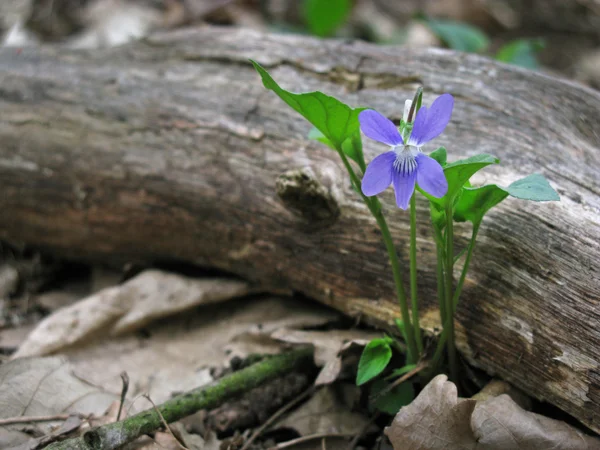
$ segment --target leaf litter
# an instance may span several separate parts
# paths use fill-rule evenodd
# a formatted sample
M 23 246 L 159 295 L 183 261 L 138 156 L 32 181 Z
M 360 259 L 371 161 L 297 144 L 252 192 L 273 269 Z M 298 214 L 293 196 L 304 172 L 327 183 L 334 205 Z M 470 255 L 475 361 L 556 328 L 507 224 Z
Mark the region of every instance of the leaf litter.
M 10 361 L 0 367 L 4 389 L 0 391 L 0 405 L 11 404 L 13 408 L 2 408 L 0 418 L 44 415 L 72 412 L 94 415 L 92 426 L 102 424 L 102 419 L 115 420 L 105 412 L 117 401 L 121 388 L 120 374 L 125 370 L 132 382 L 125 410 L 131 414 L 150 407 L 140 396 L 147 393 L 157 405 L 179 392 L 210 383 L 214 378 L 214 370 L 233 358 L 244 358 L 253 353 L 279 353 L 292 342 L 313 344 L 318 349 L 316 359 L 325 366 L 331 358 L 337 359 L 345 342 L 367 340 L 371 334 L 358 330 L 350 331 L 308 332 L 304 335 L 293 335 L 298 329 L 320 327 L 339 320 L 339 314 L 318 304 L 287 298 L 268 296 L 236 298 L 250 291 L 246 283 L 228 279 L 198 280 L 158 271 L 146 271 L 119 286 L 105 288 L 77 302 L 58 309 L 37 325 Z M 56 421 L 40 425 L 37 435 L 50 435 L 57 425 Z M 24 429 L 22 424 L 1 429 L 7 433 Z M 30 436 L 20 434 L 15 442 L 32 441 Z M 169 298 L 172 307 L 165 308 L 165 298 Z M 34 356 L 60 352 L 60 356 Z M 53 383 L 57 376 L 61 383 Z
M 57 308 L 33 330 L 10 362 L 0 365 L 0 418 L 74 413 L 92 415 L 72 429 L 57 421 L 25 426 L 21 424 L 0 427 L 0 448 L 21 445 L 20 450 L 32 450 L 66 432 L 115 421 L 121 387 L 120 374 L 125 370 L 133 382 L 124 413 L 131 414 L 151 407 L 141 396 L 147 393 L 157 405 L 175 394 L 213 381 L 219 369 L 251 355 L 279 353 L 287 346 L 309 344 L 315 348 L 314 358 L 321 371 L 315 383 L 317 389 L 309 399 L 270 427 L 275 430 L 290 429 L 301 436 L 331 435 L 326 444 L 335 448 L 348 445 L 339 436 L 355 434 L 370 427 L 368 418 L 359 412 L 360 389 L 339 379 L 358 362 L 352 351 L 382 334 L 360 330 L 322 329 L 325 325 L 339 321 L 339 314 L 320 305 L 294 299 L 270 296 L 245 296 L 252 291 L 247 283 L 227 278 L 197 279 L 149 269 L 121 285 L 105 287 L 78 302 Z M 393 423 L 386 431 L 396 449 L 524 449 L 551 448 L 588 449 L 599 448 L 598 441 L 563 423 L 525 411 L 506 395 L 495 395 L 479 401 L 457 398 L 456 388 L 443 377 L 437 377 L 421 393 L 413 403 L 401 409 Z M 201 416 L 202 428 L 208 424 L 217 430 L 245 429 L 265 421 L 268 406 L 261 410 L 260 396 L 277 397 L 273 392 L 257 391 L 255 400 L 250 396 Z M 131 448 L 216 449 L 222 443 L 205 428 L 199 436 L 197 427 L 190 429 L 188 420 L 172 425 L 173 434 L 158 430 L 152 437 L 139 439 Z M 305 388 L 307 380 L 285 381 L 290 397 Z M 308 448 L 321 447 L 322 441 L 317 440 L 297 445 Z M 283 395 L 269 407 L 279 407 L 285 399 Z M 20 339 L 21 329 L 11 341 L 14 346 Z M 61 353 L 52 357 L 35 356 L 49 353 Z

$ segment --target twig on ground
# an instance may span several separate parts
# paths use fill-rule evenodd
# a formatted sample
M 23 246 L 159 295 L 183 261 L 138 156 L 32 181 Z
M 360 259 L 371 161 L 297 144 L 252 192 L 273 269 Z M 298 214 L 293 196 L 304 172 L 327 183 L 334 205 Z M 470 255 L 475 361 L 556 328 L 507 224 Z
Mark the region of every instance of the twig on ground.
M 167 423 L 173 422 L 192 414 L 202 409 L 212 409 L 231 399 L 251 390 L 266 382 L 293 371 L 305 368 L 313 363 L 313 348 L 302 348 L 268 358 L 251 366 L 231 374 L 208 386 L 198 388 L 173 398 L 158 406 L 158 409 Z M 117 422 L 111 423 L 88 431 L 78 438 L 70 439 L 49 446 L 47 450 L 65 450 L 69 449 L 86 450 L 110 450 L 118 448 L 145 434 L 153 432 L 162 425 L 162 420 L 154 409 L 150 409 Z
M 0 419 L 0 425 L 6 425 L 24 423 L 44 422 L 53 421 L 66 420 L 72 415 L 66 414 L 59 414 L 61 415 L 38 416 L 32 416 L 30 417 L 24 416 Z M 82 418 L 84 416 L 79 416 Z
M 129 386 L 129 382 L 130 382 L 128 374 L 125 371 L 120 374 L 122 381 L 122 387 L 119 408 L 116 421 L 118 421 L 121 419 L 121 415 L 123 407 L 125 401 Z
M 388 386 L 383 389 L 375 396 L 373 400 L 375 400 L 384 395 L 388 393 L 396 387 L 423 370 L 429 366 L 429 363 L 426 361 L 422 361 L 414 368 L 396 380 Z
M 311 385 L 311 387 L 289 402 L 274 413 L 271 417 L 261 425 L 243 445 L 240 450 L 247 450 L 254 441 L 280 417 L 303 400 L 310 395 L 315 392 L 315 387 Z
M 355 436 L 349 433 L 318 433 L 316 434 L 304 436 L 284 442 L 280 443 L 275 446 L 268 449 L 269 450 L 280 450 L 288 448 L 306 442 L 317 439 L 334 438 L 347 438 Z
M 154 402 L 152 400 L 148 394 L 143 395 L 153 406 L 155 410 L 159 416 L 166 430 L 172 437 L 175 441 L 180 449 L 185 450 L 190 450 L 180 443 L 180 442 L 174 434 L 158 408 Z

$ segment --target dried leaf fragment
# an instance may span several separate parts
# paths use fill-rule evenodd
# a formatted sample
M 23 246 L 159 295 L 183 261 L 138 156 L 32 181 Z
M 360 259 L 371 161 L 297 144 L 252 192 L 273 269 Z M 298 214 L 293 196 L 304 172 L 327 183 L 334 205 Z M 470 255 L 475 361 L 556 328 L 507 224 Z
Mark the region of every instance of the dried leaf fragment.
M 396 450 L 431 450 L 474 449 L 476 444 L 470 425 L 471 415 L 477 402 L 469 399 L 459 399 L 455 385 L 447 380 L 446 376 L 438 374 L 423 390 L 412 403 L 399 411 L 390 427 L 386 428 L 385 432 Z
M 249 285 L 241 281 L 221 278 L 207 279 L 195 279 L 156 270 L 148 270 L 119 286 L 106 288 L 74 304 L 56 311 L 41 322 L 28 337 L 15 354 L 15 358 L 44 355 L 56 352 L 66 347 L 84 342 L 101 333 L 120 334 L 136 330 L 154 320 L 190 309 L 201 304 L 208 304 L 226 300 L 249 293 Z

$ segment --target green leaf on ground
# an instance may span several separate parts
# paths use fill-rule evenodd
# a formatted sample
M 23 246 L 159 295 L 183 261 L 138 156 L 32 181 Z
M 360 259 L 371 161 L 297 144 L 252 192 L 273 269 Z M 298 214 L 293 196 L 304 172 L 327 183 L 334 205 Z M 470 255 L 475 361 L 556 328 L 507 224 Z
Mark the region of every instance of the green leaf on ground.
M 537 59 L 537 55 L 545 46 L 543 39 L 518 39 L 510 42 L 503 46 L 496 54 L 496 59 L 503 62 L 512 64 L 534 70 L 539 68 L 539 63 Z
M 345 21 L 351 12 L 352 4 L 351 0 L 305 0 L 304 5 L 304 13 L 307 26 L 311 33 L 318 36 L 323 37 L 332 35 Z
M 359 362 L 356 383 L 359 386 L 369 381 L 380 374 L 387 366 L 392 357 L 391 338 L 379 338 L 371 340 L 364 349 Z
M 447 45 L 452 49 L 460 51 L 473 53 L 485 51 L 489 45 L 489 38 L 477 27 L 464 23 L 443 19 L 426 19 L 425 22 L 434 33 Z

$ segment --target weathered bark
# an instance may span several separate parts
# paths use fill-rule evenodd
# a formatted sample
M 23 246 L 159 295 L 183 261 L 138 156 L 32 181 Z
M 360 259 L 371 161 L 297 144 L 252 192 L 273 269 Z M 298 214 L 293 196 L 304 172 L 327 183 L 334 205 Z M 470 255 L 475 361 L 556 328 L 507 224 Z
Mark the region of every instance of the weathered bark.
M 271 68 L 274 78 L 293 91 L 320 89 L 355 105 L 369 105 L 398 120 L 417 84 L 424 84 L 427 103 L 440 92 L 451 92 L 457 98 L 453 120 L 435 144 L 448 146 L 451 160 L 481 152 L 493 153 L 504 161 L 478 178 L 505 184 L 538 170 L 547 176 L 562 196 L 561 203 L 535 204 L 508 199 L 485 219 L 458 315 L 461 354 L 470 362 L 567 411 L 600 432 L 600 285 L 598 274 L 600 231 L 600 117 L 600 95 L 590 89 L 481 58 L 442 50 L 412 50 L 338 41 L 324 42 L 300 37 L 263 35 L 249 31 L 207 28 L 154 36 L 135 46 L 87 53 L 51 48 L 0 51 L 0 238 L 32 244 L 73 257 L 147 261 L 177 259 L 234 272 L 272 290 L 298 291 L 346 312 L 382 324 L 391 324 L 397 312 L 388 262 L 373 219 L 352 189 L 335 152 L 305 138 L 310 126 L 263 85 L 246 60 L 250 57 Z M 435 260 L 425 203 L 419 202 L 420 293 L 424 326 L 431 327 L 439 323 L 435 306 Z M 406 262 L 407 215 L 394 207 L 390 191 L 383 198 L 393 235 Z M 375 143 L 365 142 L 367 161 L 382 150 Z

